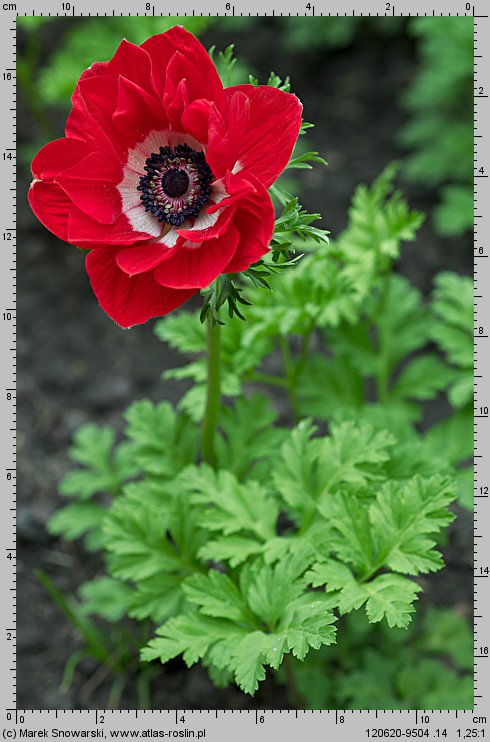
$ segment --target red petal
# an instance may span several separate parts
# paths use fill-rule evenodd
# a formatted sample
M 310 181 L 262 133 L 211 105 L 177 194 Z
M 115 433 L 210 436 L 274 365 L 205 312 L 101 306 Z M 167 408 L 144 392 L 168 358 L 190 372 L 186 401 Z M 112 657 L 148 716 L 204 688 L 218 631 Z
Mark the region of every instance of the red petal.
M 140 246 L 136 246 L 125 249 L 119 251 L 116 260 L 119 267 L 127 274 L 131 276 L 141 273 L 147 272 L 152 270 L 168 257 L 168 255 L 171 250 L 163 244 L 155 243 Z
M 173 56 L 167 68 L 166 82 L 163 102 L 168 115 L 175 128 L 182 129 L 181 117 L 185 108 L 194 101 L 205 99 L 213 103 L 220 109 L 223 104 L 223 94 L 221 88 L 218 92 L 205 76 L 202 67 L 193 64 L 192 60 L 179 50 Z M 180 90 L 185 90 L 185 98 L 182 94 Z M 181 86 L 185 80 L 185 87 Z
M 236 210 L 233 222 L 240 234 L 240 242 L 234 255 L 224 270 L 227 273 L 240 272 L 245 270 L 260 259 L 269 249 L 269 244 L 274 231 L 275 216 L 272 202 L 266 190 L 255 180 L 256 193 L 248 197 Z
M 100 152 L 91 154 L 73 167 L 61 173 L 56 180 L 77 207 L 98 221 L 107 224 L 112 224 L 121 214 L 121 195 L 115 186 L 122 180 L 122 166 L 116 160 Z
M 299 100 L 293 95 L 269 86 L 241 85 L 225 89 L 225 97 L 227 109 L 226 122 L 228 130 L 233 130 L 235 126 L 241 126 L 238 118 L 240 107 L 236 105 L 235 96 L 237 92 L 245 93 L 249 100 L 250 110 L 247 126 L 241 137 L 238 159 L 245 176 L 249 172 L 253 173 L 267 188 L 273 183 L 286 167 L 299 134 L 301 122 L 302 106 Z
M 68 225 L 69 213 L 72 206 L 71 201 L 62 189 L 54 183 L 38 181 L 34 181 L 29 190 L 28 195 L 28 199 L 31 207 L 34 213 L 44 226 L 57 236 L 61 240 L 68 241 Z
M 185 302 L 196 292 L 192 290 L 177 291 L 172 289 L 165 288 L 155 281 L 152 272 L 130 277 L 119 268 L 116 261 L 118 250 L 107 247 L 94 248 L 86 257 L 86 268 L 89 275 L 92 287 L 101 307 L 116 323 L 125 328 L 144 323 L 150 318 L 167 314 Z
M 210 109 L 208 127 L 208 146 L 206 154 L 206 160 L 216 178 L 221 179 L 229 171 L 233 169 L 237 159 L 237 152 L 230 146 L 229 133 L 226 127 L 225 122 L 221 113 L 213 104 Z
M 32 162 L 31 169 L 34 177 L 43 180 L 50 180 L 57 176 L 61 171 L 72 166 L 86 157 L 93 151 L 93 147 L 89 144 L 78 139 L 61 138 L 48 143 L 37 153 Z
M 176 26 L 164 33 L 152 37 L 142 44 L 142 48 L 151 56 L 152 63 L 154 83 L 161 96 L 165 93 L 167 80 L 167 67 L 174 53 L 179 52 L 193 68 L 193 77 L 198 76 L 200 89 L 198 94 L 194 95 L 191 99 L 204 98 L 215 102 L 221 107 L 224 101 L 222 84 L 216 69 L 209 55 L 204 47 L 195 37 L 181 26 Z M 174 81 L 173 87 L 176 88 L 181 78 Z
M 86 79 L 92 77 L 98 76 L 102 76 L 107 74 L 108 62 L 94 62 L 90 67 L 83 71 L 79 79 L 80 80 Z
M 182 116 L 185 109 L 189 106 L 190 100 L 188 90 L 187 78 L 181 78 L 178 82 L 176 86 L 167 84 L 166 91 L 164 98 L 164 103 L 166 115 L 174 130 L 181 131 L 183 127 Z
M 108 64 L 107 69 L 107 74 L 117 78 L 120 76 L 127 78 L 144 89 L 150 91 L 152 87 L 151 80 L 151 61 L 148 53 L 142 48 L 124 39 L 120 44 L 113 57 Z
M 244 135 L 246 131 L 250 115 L 250 103 L 248 98 L 242 91 L 237 91 L 231 96 L 227 95 L 227 105 L 224 121 L 220 113 L 212 109 L 208 118 L 208 148 L 206 157 L 208 163 L 216 177 L 220 178 L 228 171 L 233 170 L 241 152 Z
M 66 135 L 92 143 L 95 149 L 106 151 L 115 151 L 123 163 L 127 160 L 127 147 L 120 133 L 112 122 L 112 114 L 116 110 L 118 97 L 118 85 L 116 79 L 108 76 L 93 76 L 79 80 L 72 97 L 72 110 L 68 117 L 65 130 Z
M 81 243 L 98 244 L 129 245 L 145 240 L 146 242 L 154 237 L 146 232 L 135 231 L 132 227 L 126 215 L 122 214 L 113 224 L 104 224 L 93 219 L 88 215 L 72 204 L 69 215 L 68 226 L 68 241 L 77 245 Z
M 223 208 L 222 212 L 218 215 L 218 219 L 212 226 L 202 229 L 177 229 L 179 235 L 187 240 L 194 242 L 199 242 L 219 237 L 227 230 L 234 213 L 234 208 Z M 197 224 L 200 222 L 197 219 Z
M 186 243 L 173 249 L 171 256 L 154 271 L 155 278 L 162 285 L 180 289 L 199 288 L 205 288 L 223 272 L 225 267 L 230 261 L 237 247 L 239 239 L 239 233 L 232 225 L 227 232 L 219 238 L 204 242 L 200 245 L 195 243 Z
M 223 183 L 224 189 L 228 195 L 220 201 L 207 207 L 207 213 L 212 214 L 221 208 L 232 204 L 247 197 L 256 193 L 258 185 L 262 194 L 263 188 L 253 176 L 249 179 L 244 178 L 241 174 L 233 174 L 228 171 L 225 176 L 220 182 Z
M 153 130 L 165 130 L 168 126 L 167 120 L 159 101 L 139 86 L 124 77 L 120 77 L 118 83 L 118 95 L 117 108 L 112 118 L 114 124 L 122 135 L 127 146 L 131 148 L 146 137 Z
M 199 99 L 194 101 L 185 108 L 182 113 L 181 118 L 184 130 L 192 135 L 198 141 L 205 146 L 208 142 L 209 126 L 210 110 L 213 105 L 209 100 Z

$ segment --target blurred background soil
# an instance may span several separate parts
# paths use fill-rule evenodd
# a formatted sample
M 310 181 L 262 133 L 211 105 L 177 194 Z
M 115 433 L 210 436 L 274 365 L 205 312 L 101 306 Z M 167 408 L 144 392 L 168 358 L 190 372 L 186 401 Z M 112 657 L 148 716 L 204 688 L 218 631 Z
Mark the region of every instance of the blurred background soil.
M 67 657 L 80 646 L 74 631 L 39 583 L 33 570 L 41 566 L 64 593 L 73 593 L 79 583 L 96 573 L 99 564 L 72 544 L 63 544 L 47 536 L 44 524 L 60 503 L 56 486 L 70 467 L 67 452 L 73 432 L 84 422 L 95 421 L 122 429 L 122 413 L 131 401 L 140 397 L 177 402 L 184 386 L 160 379 L 163 370 L 179 365 L 179 356 L 154 337 L 151 323 L 123 332 L 98 308 L 84 270 L 82 254 L 45 231 L 32 214 L 25 199 L 30 177 L 26 166 L 19 168 L 18 199 L 18 486 L 18 708 L 103 708 L 107 705 L 109 678 L 91 662 L 82 663 L 68 692 L 59 687 Z M 308 142 L 330 163 L 304 175 L 303 203 L 308 210 L 322 212 L 324 224 L 335 238 L 345 225 L 352 191 L 359 182 L 371 182 L 387 163 L 405 156 L 395 136 L 408 116 L 399 105 L 400 94 L 413 79 L 418 63 L 413 39 L 404 32 L 381 37 L 370 31 L 362 32 L 344 48 L 318 48 L 284 52 L 272 18 L 255 20 L 253 30 L 212 25 L 200 37 L 205 46 L 221 49 L 233 41 L 238 56 L 253 67 L 263 81 L 272 69 L 282 76 L 291 75 L 292 89 L 302 99 L 307 120 L 316 123 Z M 179 660 L 169 664 L 152 683 L 152 708 L 285 708 L 288 704 L 282 687 L 266 684 L 253 700 L 234 689 L 215 690 L 203 669 L 187 670 Z M 447 569 L 423 580 L 427 588 L 424 600 L 439 606 L 450 605 L 468 617 L 472 610 L 472 518 L 470 512 L 459 510 L 445 553 Z M 427 294 L 436 271 L 443 268 L 469 274 L 472 269 L 472 236 L 444 237 L 436 234 L 429 218 L 414 245 L 405 247 L 399 269 Z M 430 213 L 437 200 L 435 191 L 402 180 L 401 184 L 411 206 Z M 61 39 L 69 21 L 58 20 L 45 30 L 39 63 Z M 21 93 L 18 119 L 20 144 L 32 141 L 35 126 Z M 122 699 L 122 707 L 135 708 L 135 689 L 130 683 Z M 63 135 L 64 113 L 54 120 L 55 136 Z M 284 421 L 288 422 L 285 400 L 276 398 Z

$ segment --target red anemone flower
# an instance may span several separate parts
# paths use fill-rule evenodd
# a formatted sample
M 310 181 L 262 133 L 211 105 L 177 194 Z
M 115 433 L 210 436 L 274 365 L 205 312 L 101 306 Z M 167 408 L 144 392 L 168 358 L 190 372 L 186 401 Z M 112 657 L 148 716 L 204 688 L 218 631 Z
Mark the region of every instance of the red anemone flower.
M 267 190 L 286 167 L 299 132 L 302 107 L 297 97 L 268 86 L 240 85 L 224 89 L 212 60 L 197 39 L 182 27 L 176 27 L 137 46 L 123 40 L 110 62 L 95 63 L 81 75 L 72 97 L 72 110 L 66 123 L 65 136 L 44 146 L 33 160 L 29 202 L 39 220 L 62 240 L 88 250 L 85 264 L 93 289 L 103 310 L 124 328 L 170 312 L 223 273 L 242 272 L 267 252 L 274 226 L 274 210 Z

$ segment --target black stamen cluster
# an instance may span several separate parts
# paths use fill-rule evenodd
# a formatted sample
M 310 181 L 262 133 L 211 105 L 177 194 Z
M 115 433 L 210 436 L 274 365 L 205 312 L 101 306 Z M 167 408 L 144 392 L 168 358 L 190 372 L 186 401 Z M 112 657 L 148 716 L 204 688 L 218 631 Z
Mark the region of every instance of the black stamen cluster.
M 152 153 L 147 159 L 144 168 L 147 174 L 141 177 L 137 189 L 142 191 L 141 199 L 146 212 L 150 212 L 160 222 L 164 221 L 174 226 L 180 226 L 186 218 L 197 216 L 201 208 L 209 199 L 211 194 L 210 183 L 214 176 L 205 159 L 204 153 L 196 151 L 186 144 L 180 144 L 173 148 L 161 146 L 158 153 Z M 158 200 L 155 185 L 159 183 L 164 194 L 171 199 L 179 198 L 188 191 L 190 180 L 184 168 L 185 165 L 192 167 L 197 177 L 197 181 L 180 210 L 175 207 L 170 203 L 165 204 Z

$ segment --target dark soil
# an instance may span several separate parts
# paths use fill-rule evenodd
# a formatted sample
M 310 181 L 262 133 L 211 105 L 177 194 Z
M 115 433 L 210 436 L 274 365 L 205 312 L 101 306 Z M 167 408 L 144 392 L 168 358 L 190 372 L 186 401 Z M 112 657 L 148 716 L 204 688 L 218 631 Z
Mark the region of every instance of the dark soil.
M 24 171 L 19 187 L 18 310 L 19 421 L 18 450 L 18 707 L 27 709 L 106 708 L 112 681 L 88 660 L 79 666 L 69 691 L 59 689 L 65 662 L 81 646 L 79 638 L 41 586 L 33 571 L 41 566 L 60 590 L 68 595 L 99 568 L 96 560 L 88 559 L 79 547 L 54 540 L 45 533 L 46 520 L 60 504 L 56 486 L 70 468 L 67 453 L 73 431 L 89 420 L 122 428 L 122 411 L 137 397 L 178 401 L 182 386 L 159 379 L 163 369 L 179 365 L 179 356 L 154 338 L 151 324 L 123 332 L 101 312 L 90 289 L 79 251 L 56 240 L 38 224 L 25 203 L 29 175 Z M 250 60 L 263 79 L 271 69 L 292 78 L 294 89 L 304 103 L 307 120 L 315 122 L 310 142 L 329 162 L 331 167 L 306 174 L 303 202 L 311 210 L 322 211 L 324 223 L 336 235 L 345 224 L 349 200 L 357 183 L 374 179 L 388 162 L 403 156 L 394 138 L 406 116 L 397 105 L 398 96 L 415 71 L 414 51 L 409 40 L 363 36 L 355 45 L 344 50 L 285 54 L 278 44 L 271 48 L 271 39 L 277 39 L 270 19 L 263 19 L 253 33 L 222 33 L 213 29 L 203 43 L 221 48 L 233 40 L 243 57 Z M 233 689 L 217 691 L 200 668 L 189 671 L 179 662 L 173 662 L 152 682 L 152 708 L 286 708 L 288 702 L 282 686 L 266 683 L 254 700 Z M 472 522 L 469 513 L 459 512 L 446 549 L 447 568 L 437 576 L 425 580 L 431 603 L 456 606 L 465 615 L 471 615 Z M 407 247 L 399 268 L 427 293 L 434 273 L 442 268 L 468 273 L 471 268 L 471 241 L 442 239 L 433 233 L 429 219 L 414 247 Z M 412 205 L 426 212 L 434 205 L 434 195 L 402 184 Z M 131 680 L 122 695 L 121 707 L 136 707 L 135 683 Z M 21 116 L 21 137 L 29 139 L 32 124 Z

